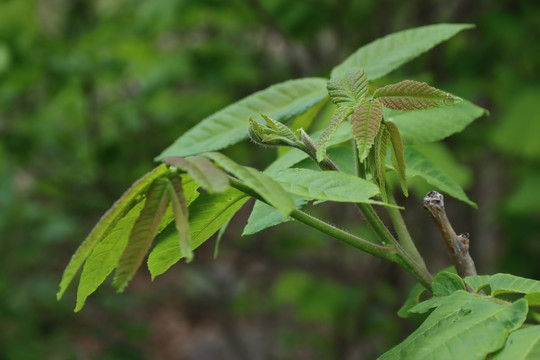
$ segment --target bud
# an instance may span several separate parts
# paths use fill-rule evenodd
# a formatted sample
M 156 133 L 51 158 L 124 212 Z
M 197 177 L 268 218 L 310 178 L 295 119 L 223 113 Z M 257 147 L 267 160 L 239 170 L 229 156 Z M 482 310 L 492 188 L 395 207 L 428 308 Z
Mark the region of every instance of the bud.
M 267 127 L 257 122 L 250 117 L 249 121 L 248 132 L 249 136 L 253 142 L 265 146 L 283 146 L 298 147 L 298 140 L 292 131 L 282 124 L 274 121 L 264 116 L 263 116 L 267 122 L 272 127 Z

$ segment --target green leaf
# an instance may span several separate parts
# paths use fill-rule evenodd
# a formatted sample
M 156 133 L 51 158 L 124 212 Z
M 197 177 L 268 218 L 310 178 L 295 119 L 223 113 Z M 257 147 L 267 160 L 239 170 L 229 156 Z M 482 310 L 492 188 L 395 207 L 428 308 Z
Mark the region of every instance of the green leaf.
M 188 213 L 188 209 L 181 180 L 177 177 L 172 177 L 170 181 L 172 185 L 170 189 L 170 196 L 175 222 L 175 226 L 178 233 L 180 250 L 182 257 L 186 258 L 186 262 L 191 262 L 193 258 L 193 253 L 189 245 L 189 232 Z
M 292 220 L 292 218 L 283 219 L 283 217 L 274 207 L 270 206 L 263 202 L 257 200 L 254 206 L 247 223 L 243 231 L 242 236 L 254 234 L 267 228 Z M 293 195 L 292 197 L 295 203 L 296 209 L 302 209 L 307 203 L 308 199 Z
M 79 247 L 72 257 L 63 274 L 59 290 L 57 294 L 57 299 L 60 299 L 75 275 L 86 259 L 91 253 L 95 246 L 101 242 L 123 217 L 127 214 L 146 192 L 154 180 L 167 174 L 169 171 L 165 165 L 161 165 L 152 170 L 134 183 L 113 205 L 101 218 L 84 241 Z
M 476 292 L 478 292 L 485 289 L 489 286 L 489 283 L 490 275 L 478 275 L 474 276 L 468 276 L 464 278 L 464 281 Z
M 361 68 L 350 68 L 343 74 L 336 75 L 331 77 L 327 84 L 327 87 L 330 98 L 333 103 L 339 106 L 355 107 L 358 102 L 367 95 L 369 83 L 366 76 Z
M 362 47 L 350 56 L 342 63 L 333 69 L 332 76 L 344 73 L 355 66 L 363 69 L 369 80 L 374 80 L 383 76 L 402 65 L 434 47 L 434 46 L 447 40 L 462 30 L 473 28 L 475 25 L 467 24 L 436 24 L 406 30 L 389 35 L 374 41 Z
M 410 178 L 416 176 L 418 176 L 424 179 L 430 184 L 436 187 L 441 191 L 446 193 L 451 196 L 467 203 L 477 209 L 477 205 L 468 198 L 459 185 L 450 177 L 437 168 L 437 166 L 419 152 L 410 147 L 405 147 L 405 161 L 407 165 L 406 175 Z
M 165 157 L 163 160 L 167 165 L 172 166 L 187 172 L 199 185 L 210 193 L 220 193 L 226 191 L 229 187 L 229 181 L 226 174 L 221 170 L 216 167 L 213 163 L 206 158 L 199 156 L 195 156 L 184 158 L 177 156 L 172 156 L 170 157 Z
M 458 275 L 450 272 L 443 271 L 436 274 L 433 281 L 432 288 L 434 296 L 446 296 L 450 295 L 459 290 L 467 290 L 464 283 L 462 278 Z
M 530 307 L 536 307 L 540 306 L 540 292 L 533 292 L 526 294 L 524 298 L 526 299 Z M 539 321 L 540 323 L 540 320 L 538 320 Z
M 158 178 L 152 184 L 148 192 L 145 204 L 130 233 L 127 245 L 119 260 L 112 285 L 117 288 L 119 292 L 123 291 L 133 277 L 149 250 L 165 212 L 171 201 L 171 189 L 172 185 L 168 178 Z
M 385 120 L 394 122 L 399 129 L 404 144 L 408 145 L 425 143 L 439 141 L 453 134 L 461 131 L 473 121 L 486 113 L 484 109 L 473 104 L 467 101 L 464 101 L 453 106 L 441 108 L 435 108 L 424 110 L 404 111 L 384 109 L 384 116 Z
M 304 169 L 292 169 L 282 170 L 271 175 L 273 179 L 279 183 L 283 189 L 290 193 L 309 199 L 315 199 L 327 201 L 347 202 L 380 203 L 369 199 L 379 193 L 376 186 L 368 181 L 346 173 L 333 171 L 323 171 Z
M 303 114 L 299 115 L 290 123 L 289 127 L 292 131 L 296 131 L 302 128 L 307 132 L 313 122 L 321 112 L 328 103 L 328 98 L 325 98 L 317 104 Z
M 185 156 L 222 149 L 247 138 L 247 132 L 248 120 L 250 116 L 258 116 L 261 112 L 280 122 L 285 122 L 307 111 L 318 104 L 327 97 L 325 86 L 327 80 L 320 78 L 305 78 L 301 79 L 288 81 L 274 85 L 264 90 L 255 93 L 227 107 L 204 119 L 176 140 L 174 144 L 163 151 L 156 159 L 160 160 L 168 156 Z
M 261 115 L 269 127 L 275 131 L 277 135 L 279 135 L 291 141 L 291 142 L 295 142 L 299 140 L 292 130 L 290 129 L 285 125 L 272 119 L 269 117 L 263 114 L 261 114 Z
M 437 307 L 427 318 L 422 325 L 401 343 L 380 357 L 381 360 L 396 359 L 412 359 L 416 360 L 429 359 L 445 360 L 456 359 L 485 359 L 488 354 L 498 350 L 504 346 L 508 334 L 522 325 L 527 315 L 527 304 L 525 300 L 521 299 L 510 305 L 496 303 L 488 298 L 476 296 L 461 290 L 459 290 L 448 296 L 435 298 L 438 302 Z
M 407 318 L 413 315 L 413 313 L 410 313 L 409 310 L 420 302 L 420 298 L 423 293 L 427 291 L 423 285 L 416 283 L 411 290 L 408 297 L 405 302 L 402 306 L 397 313 L 399 317 L 403 318 Z
M 213 255 L 214 260 L 217 259 L 219 251 L 219 247 L 221 242 L 221 240 L 229 225 L 232 218 L 229 218 L 220 228 L 217 234 L 216 239 L 214 250 L 214 257 Z
M 190 248 L 194 250 L 203 243 L 222 227 L 240 208 L 245 203 L 248 198 L 245 194 L 232 188 L 223 193 L 214 195 L 206 193 L 200 195 L 189 207 Z M 176 230 L 173 226 L 169 226 L 163 232 L 149 256 L 148 261 L 148 267 L 153 279 L 157 276 L 163 273 L 182 258 Z
M 397 172 L 399 177 L 402 190 L 405 196 L 408 196 L 408 191 L 406 179 L 406 165 L 404 157 L 404 147 L 402 141 L 401 136 L 398 129 L 393 122 L 385 122 L 385 124 L 389 134 L 390 143 L 391 147 L 391 162 L 394 168 Z
M 524 327 L 515 331 L 510 334 L 503 349 L 492 356 L 491 360 L 535 360 L 540 359 L 540 325 L 535 325 L 537 326 Z
M 362 99 L 354 111 L 350 120 L 352 131 L 358 150 L 359 161 L 363 162 L 368 155 L 371 148 L 375 141 L 375 137 L 377 136 L 382 119 L 383 112 L 381 104 L 378 100 L 371 101 L 366 99 Z
M 291 212 L 295 209 L 294 203 L 290 196 L 269 176 L 253 168 L 243 166 L 236 163 L 224 155 L 216 152 L 211 152 L 203 154 L 217 163 L 227 171 L 235 176 L 242 181 L 261 196 L 266 201 L 280 212 L 284 218 L 288 217 Z
M 540 292 L 540 281 L 525 278 L 508 274 L 496 274 L 491 277 L 489 282 L 492 292 L 492 296 L 496 296 L 500 294 L 507 293 L 522 293 L 524 294 Z
M 406 80 L 398 83 L 385 86 L 378 89 L 373 93 L 373 98 L 379 100 L 385 107 L 396 110 L 417 110 L 456 104 L 462 101 L 462 99 L 454 97 L 450 94 L 430 86 L 426 83 L 409 80 Z
M 317 146 L 317 154 L 316 152 L 317 161 L 320 162 L 325 159 L 327 147 L 330 139 L 335 132 L 345 119 L 352 113 L 351 109 L 345 106 L 341 106 L 336 109 L 332 118 L 328 126 L 324 130 L 318 139 Z
M 84 305 L 87 297 L 93 293 L 105 280 L 110 273 L 115 269 L 122 254 L 127 244 L 130 232 L 142 209 L 144 202 L 140 201 L 137 205 L 132 208 L 124 217 L 119 220 L 113 230 L 109 232 L 105 239 L 96 245 L 86 261 L 83 268 L 80 279 L 77 292 L 77 300 L 75 312 L 80 311 Z

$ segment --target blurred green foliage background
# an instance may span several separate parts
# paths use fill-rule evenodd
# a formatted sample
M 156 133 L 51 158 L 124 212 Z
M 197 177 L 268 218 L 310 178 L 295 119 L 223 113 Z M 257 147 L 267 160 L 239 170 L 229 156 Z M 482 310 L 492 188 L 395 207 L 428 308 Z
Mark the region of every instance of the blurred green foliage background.
M 143 268 L 125 294 L 117 296 L 111 287 L 102 287 L 88 302 L 82 313 L 73 314 L 75 288 L 59 303 L 55 298 L 58 282 L 70 256 L 102 214 L 132 182 L 154 166 L 152 158 L 202 118 L 232 102 L 276 82 L 303 76 L 327 76 L 331 68 L 360 46 L 389 33 L 417 26 L 442 22 L 475 23 L 478 28 L 463 33 L 383 79 L 389 82 L 408 78 L 427 81 L 489 109 L 492 115 L 478 120 L 464 132 L 424 150 L 467 189 L 470 198 L 478 203 L 479 211 L 448 198 L 447 207 L 457 231 L 471 233 L 472 253 L 480 273 L 505 272 L 540 279 L 540 111 L 540 6 L 537 1 L 320 0 L 198 0 L 0 0 L 0 287 L 0 359 L 371 359 L 402 339 L 418 322 L 400 320 L 395 314 L 413 282 L 403 270 L 365 255 L 292 222 L 257 236 L 240 237 L 248 210 L 240 211 L 222 241 L 218 260 L 213 260 L 213 240 L 199 249 L 192 265 L 179 264 L 152 284 Z M 449 262 L 437 233 L 419 203 L 427 184 L 416 183 L 410 199 L 401 199 L 407 208 L 406 218 L 432 272 L 447 266 Z M 276 153 L 246 144 L 231 150 L 236 160 L 263 168 Z M 365 231 L 362 224 L 355 223 L 356 213 L 347 207 L 321 206 L 320 213 L 359 232 Z

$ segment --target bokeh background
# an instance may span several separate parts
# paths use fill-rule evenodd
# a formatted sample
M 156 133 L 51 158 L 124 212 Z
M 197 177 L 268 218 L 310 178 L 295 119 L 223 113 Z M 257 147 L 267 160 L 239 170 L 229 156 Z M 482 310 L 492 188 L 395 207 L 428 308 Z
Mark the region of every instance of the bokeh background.
M 179 264 L 152 283 L 144 267 L 124 294 L 118 296 L 109 285 L 98 289 L 81 313 L 73 313 L 75 290 L 73 285 L 60 303 L 55 297 L 61 273 L 73 252 L 105 210 L 136 179 L 155 165 L 151 159 L 199 120 L 230 103 L 274 83 L 303 76 L 323 76 L 357 48 L 383 35 L 412 27 L 442 22 L 475 23 L 477 29 L 466 31 L 382 79 L 385 83 L 406 78 L 425 81 L 489 108 L 491 116 L 478 119 L 469 128 L 427 151 L 447 173 L 463 185 L 479 210 L 449 198 L 446 205 L 457 232 L 471 232 L 472 253 L 480 273 L 505 272 L 540 279 L 540 73 L 540 4 L 536 1 L 315 0 L 151 0 L 1 0 L 0 9 L 0 359 L 373 359 L 417 327 L 419 319 L 401 320 L 395 315 L 413 282 L 401 268 L 364 255 L 336 241 L 291 222 L 256 236 L 240 237 L 250 206 L 236 216 L 221 242 L 218 259 L 213 259 L 215 240 L 210 240 L 198 250 L 191 265 Z M 407 206 L 406 219 L 432 272 L 450 264 L 437 233 L 420 204 L 427 185 L 416 181 L 411 198 L 400 200 Z M 276 154 L 244 143 L 227 152 L 239 162 L 263 168 Z M 316 211 L 359 232 L 366 231 L 351 208 L 323 205 Z

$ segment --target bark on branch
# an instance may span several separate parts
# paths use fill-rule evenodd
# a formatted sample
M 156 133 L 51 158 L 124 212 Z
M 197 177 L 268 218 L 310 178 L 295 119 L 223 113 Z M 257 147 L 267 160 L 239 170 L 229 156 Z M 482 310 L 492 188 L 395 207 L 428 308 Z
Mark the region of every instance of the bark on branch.
M 443 195 L 435 191 L 431 191 L 425 196 L 423 205 L 430 215 L 438 229 L 443 239 L 450 257 L 460 277 L 477 275 L 475 265 L 469 253 L 469 234 L 465 233 L 457 236 L 451 225 L 446 214 Z

